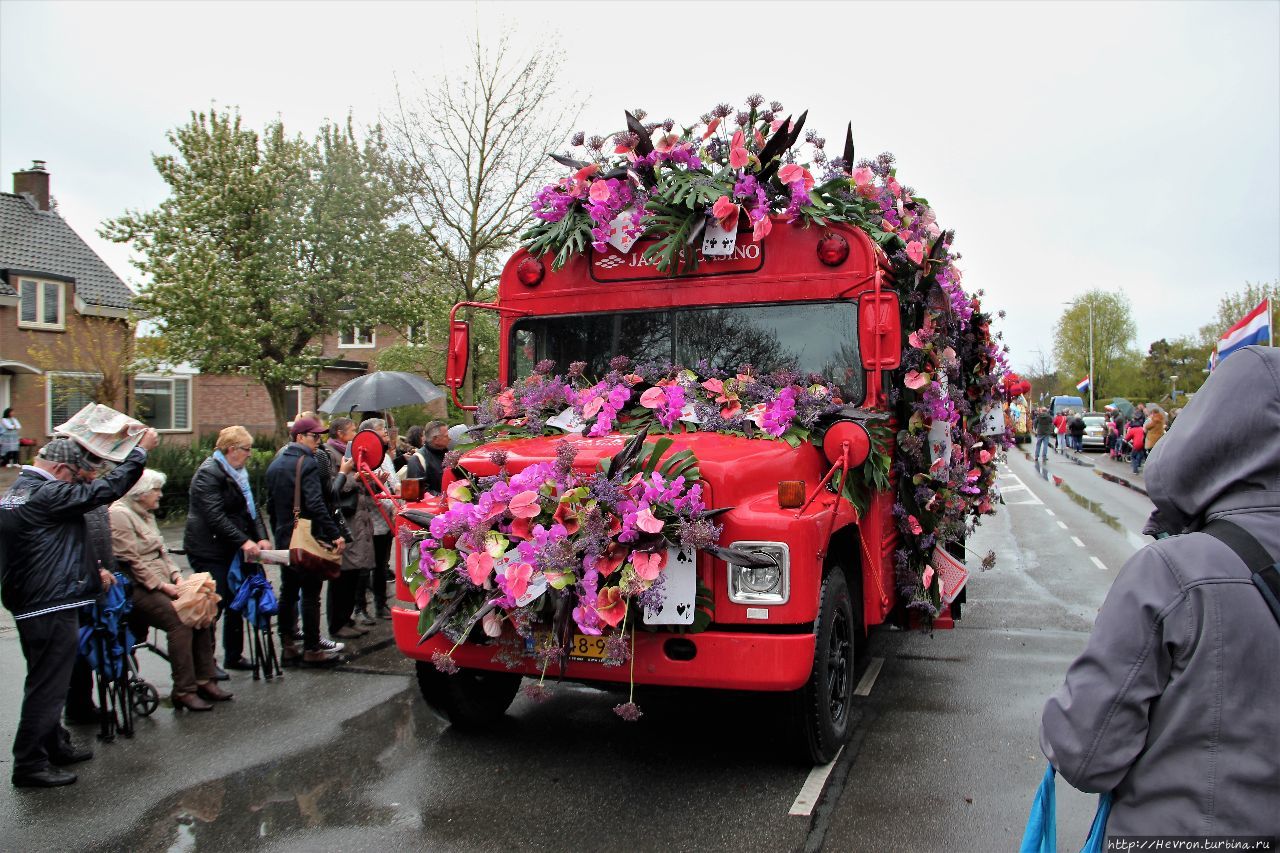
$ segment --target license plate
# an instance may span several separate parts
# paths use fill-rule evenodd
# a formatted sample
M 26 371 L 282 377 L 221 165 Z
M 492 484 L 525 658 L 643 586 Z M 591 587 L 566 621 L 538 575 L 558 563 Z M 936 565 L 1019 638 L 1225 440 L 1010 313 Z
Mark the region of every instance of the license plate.
M 569 659 L 581 661 L 599 661 L 605 658 L 606 637 L 600 636 L 593 636 L 574 633 L 572 637 L 569 649 Z M 549 632 L 541 629 L 525 640 L 525 652 L 529 655 L 535 655 L 535 649 L 547 640 Z

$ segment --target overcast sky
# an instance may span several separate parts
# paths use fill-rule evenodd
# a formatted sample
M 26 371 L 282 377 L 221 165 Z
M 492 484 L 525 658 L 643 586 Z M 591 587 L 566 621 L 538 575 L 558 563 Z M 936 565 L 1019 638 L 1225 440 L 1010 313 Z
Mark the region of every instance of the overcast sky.
M 689 123 L 719 101 L 738 104 L 753 91 L 810 113 L 808 124 L 838 146 L 846 121 L 852 120 L 859 157 L 891 150 L 898 158 L 900 179 L 931 201 L 943 226 L 955 229 L 967 287 L 986 289 L 986 306 L 1008 311 L 1002 324 L 1015 368 L 1027 369 L 1052 352 L 1052 328 L 1066 301 L 1094 287 L 1123 291 L 1133 303 L 1140 348 L 1156 339 L 1196 333 L 1225 293 L 1280 277 L 1280 2 L 1012 3 L 565 3 L 119 2 L 59 3 L 0 1 L 0 168 L 6 174 L 46 159 L 62 214 L 125 280 L 139 283 L 126 251 L 95 236 L 100 222 L 129 208 L 155 207 L 166 195 L 150 155 L 168 149 L 164 133 L 213 103 L 238 107 L 251 127 L 280 116 L 288 129 L 310 135 L 326 117 L 372 124 L 391 103 L 394 86 L 421 87 L 463 62 L 474 31 L 489 41 L 508 31 L 516 50 L 553 50 L 563 55 L 562 102 L 582 104 L 581 130 L 616 130 L 623 108 L 642 106 L 654 117 Z

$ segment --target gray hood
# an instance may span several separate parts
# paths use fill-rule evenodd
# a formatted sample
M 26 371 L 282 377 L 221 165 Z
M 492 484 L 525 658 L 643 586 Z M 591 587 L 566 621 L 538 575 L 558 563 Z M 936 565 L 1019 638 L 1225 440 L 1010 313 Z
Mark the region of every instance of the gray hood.
M 1280 348 L 1252 346 L 1236 351 L 1215 370 L 1150 454 L 1145 475 L 1148 492 L 1166 527 L 1178 530 L 1201 527 L 1209 515 L 1234 510 L 1280 506 Z

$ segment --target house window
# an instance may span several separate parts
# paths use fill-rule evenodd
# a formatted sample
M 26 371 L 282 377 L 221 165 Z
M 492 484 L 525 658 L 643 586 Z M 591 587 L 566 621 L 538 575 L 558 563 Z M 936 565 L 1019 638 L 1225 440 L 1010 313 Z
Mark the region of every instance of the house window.
M 289 420 L 293 420 L 294 416 L 303 410 L 303 387 L 300 385 L 286 387 L 284 398 L 286 415 Z
M 370 348 L 375 346 L 375 333 L 373 327 L 363 327 L 356 326 L 341 330 L 340 337 L 340 348 Z
M 427 343 L 428 339 L 428 325 L 426 321 L 423 321 L 406 327 L 404 336 L 407 343 L 414 345 L 422 345 Z
M 138 377 L 134 384 L 134 415 L 148 426 L 161 431 L 190 431 L 190 377 Z
M 20 306 L 19 313 L 19 327 L 25 328 L 59 330 L 64 330 L 64 303 L 62 283 L 29 279 L 19 279 Z
M 70 419 L 85 406 L 96 402 L 96 392 L 98 384 L 103 377 L 99 374 L 69 373 L 47 373 L 46 378 L 46 410 L 48 414 L 47 433 L 52 434 L 54 428 L 61 425 Z

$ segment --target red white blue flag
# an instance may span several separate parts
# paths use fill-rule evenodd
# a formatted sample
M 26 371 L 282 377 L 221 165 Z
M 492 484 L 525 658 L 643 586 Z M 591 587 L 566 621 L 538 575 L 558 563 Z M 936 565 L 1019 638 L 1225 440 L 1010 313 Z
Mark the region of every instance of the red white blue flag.
M 1090 386 L 1091 382 L 1091 376 L 1087 376 L 1078 383 L 1077 383 L 1076 387 L 1079 392 L 1083 392 L 1087 390 Z
M 1239 349 L 1251 345 L 1270 345 L 1273 332 L 1271 324 L 1270 299 L 1265 299 L 1259 305 L 1223 334 L 1216 347 L 1216 360 L 1211 358 L 1211 365 L 1214 366 Z

